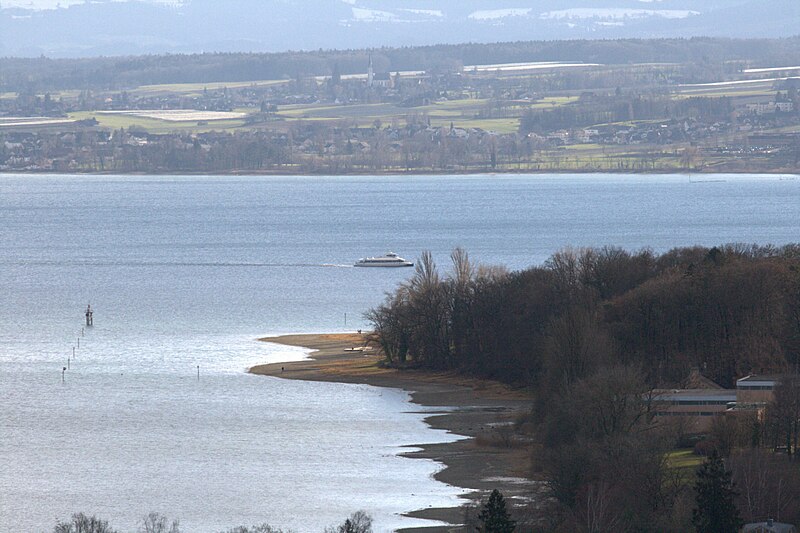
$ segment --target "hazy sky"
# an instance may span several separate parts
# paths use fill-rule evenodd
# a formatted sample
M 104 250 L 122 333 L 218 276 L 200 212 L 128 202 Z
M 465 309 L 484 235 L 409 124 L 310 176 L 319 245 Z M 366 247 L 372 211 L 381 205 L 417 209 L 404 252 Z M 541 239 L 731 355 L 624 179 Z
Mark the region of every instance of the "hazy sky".
M 6 8 L 11 7 L 18 7 L 34 9 L 54 9 L 60 6 L 63 7 L 68 7 L 72 5 L 84 3 L 88 0 L 0 0 L 0 7 Z M 144 1 L 159 3 L 167 3 L 174 4 L 179 3 L 183 0 L 141 0 Z M 126 0 L 110 0 L 113 1 L 128 1 Z
M 83 0 L 0 0 L 0 7 L 20 7 L 38 9 L 50 9 L 58 7 L 59 5 L 66 6 L 73 4 L 82 3 Z

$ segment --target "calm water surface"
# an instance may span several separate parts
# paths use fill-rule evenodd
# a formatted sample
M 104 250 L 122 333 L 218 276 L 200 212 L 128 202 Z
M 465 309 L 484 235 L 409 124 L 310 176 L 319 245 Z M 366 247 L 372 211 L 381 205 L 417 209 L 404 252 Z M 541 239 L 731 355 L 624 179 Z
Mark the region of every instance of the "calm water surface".
M 598 176 L 279 178 L 9 176 L 0 179 L 0 531 L 50 531 L 55 521 L 79 510 L 101 515 L 123 530 L 135 530 L 141 517 L 152 509 L 180 519 L 188 532 L 211 533 L 237 525 L 265 522 L 302 531 L 318 531 L 360 508 L 374 514 L 380 532 L 420 523 L 399 515 L 414 508 L 458 504 L 459 490 L 431 480 L 437 464 L 397 457 L 403 445 L 457 438 L 428 428 L 403 392 L 361 386 L 291 382 L 245 375 L 246 368 L 256 363 L 303 358 L 305 351 L 256 342 L 258 336 L 291 332 L 336 331 L 364 327 L 361 315 L 410 274 L 409 270 L 357 269 L 349 267 L 357 258 L 393 250 L 410 259 L 429 249 L 444 266 L 451 248 L 462 245 L 476 261 L 519 268 L 539 263 L 564 246 L 614 245 L 663 251 L 675 246 L 733 242 L 782 243 L 800 241 L 800 181 L 794 176 L 703 176 L 699 183 L 686 176 Z M 83 309 L 89 301 L 95 309 L 95 327 L 84 336 L 62 386 L 60 374 L 80 336 Z

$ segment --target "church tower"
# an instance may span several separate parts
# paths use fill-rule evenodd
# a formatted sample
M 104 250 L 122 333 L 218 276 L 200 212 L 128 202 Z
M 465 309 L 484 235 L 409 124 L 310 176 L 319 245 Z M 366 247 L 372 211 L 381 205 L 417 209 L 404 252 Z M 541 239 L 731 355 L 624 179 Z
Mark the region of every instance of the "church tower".
M 372 87 L 374 82 L 374 70 L 373 65 L 372 56 L 370 53 L 369 57 L 369 61 L 367 77 L 367 81 L 368 87 Z

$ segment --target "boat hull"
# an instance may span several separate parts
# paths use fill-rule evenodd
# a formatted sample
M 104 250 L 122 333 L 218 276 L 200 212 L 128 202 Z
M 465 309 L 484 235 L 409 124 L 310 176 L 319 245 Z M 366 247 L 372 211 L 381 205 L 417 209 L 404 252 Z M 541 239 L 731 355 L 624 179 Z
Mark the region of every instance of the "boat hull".
M 405 263 L 389 263 L 385 264 L 375 263 L 357 263 L 354 265 L 355 267 L 374 268 L 394 268 L 413 267 L 415 264 L 407 262 Z

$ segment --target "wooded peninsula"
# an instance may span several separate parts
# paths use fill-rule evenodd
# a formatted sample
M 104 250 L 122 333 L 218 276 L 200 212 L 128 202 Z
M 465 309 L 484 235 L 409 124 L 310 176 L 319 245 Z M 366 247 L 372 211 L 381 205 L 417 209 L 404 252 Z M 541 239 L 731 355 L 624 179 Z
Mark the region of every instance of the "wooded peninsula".
M 497 380 L 531 392 L 531 411 L 508 425 L 500 424 L 494 429 L 495 446 L 524 448 L 530 456 L 530 477 L 543 481 L 546 490 L 515 506 L 513 514 L 523 531 L 689 531 L 708 532 L 737 531 L 745 522 L 758 523 L 769 517 L 792 524 L 800 520 L 800 469 L 796 460 L 800 428 L 800 245 L 778 247 L 742 245 L 678 248 L 659 255 L 645 249 L 634 253 L 613 247 L 559 251 L 543 265 L 516 272 L 471 264 L 466 252 L 457 248 L 452 254 L 452 270 L 442 274 L 427 252 L 419 260 L 414 275 L 367 315 L 374 329 L 371 337 L 385 355 L 387 367 L 448 371 Z

